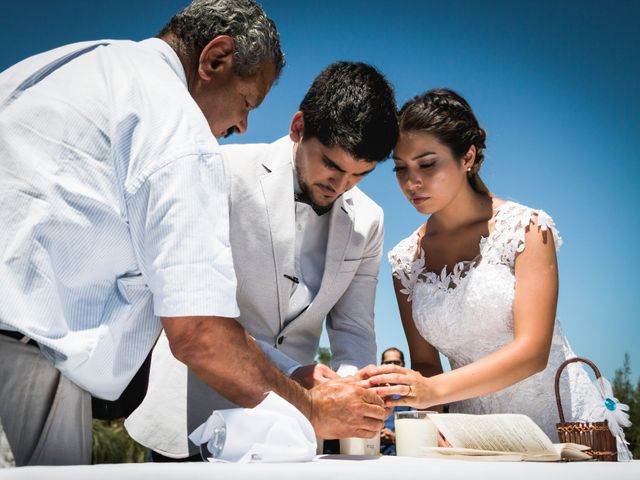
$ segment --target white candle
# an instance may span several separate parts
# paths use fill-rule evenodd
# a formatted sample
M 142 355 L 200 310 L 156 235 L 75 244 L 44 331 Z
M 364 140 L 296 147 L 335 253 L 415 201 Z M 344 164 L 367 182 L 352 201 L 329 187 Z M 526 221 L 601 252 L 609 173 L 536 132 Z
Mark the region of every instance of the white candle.
M 317 447 L 316 450 L 316 455 L 321 455 L 323 454 L 324 446 L 324 440 L 321 438 L 316 436 Z
M 374 438 L 370 439 L 358 438 L 352 437 L 340 439 L 340 453 L 348 455 L 367 455 L 372 456 L 379 455 L 380 449 L 380 436 L 376 435 Z
M 438 439 L 438 432 L 434 424 L 427 418 L 426 412 L 411 411 L 407 412 L 397 412 L 395 420 L 396 444 L 396 451 L 398 456 L 408 456 L 415 457 L 420 456 L 423 447 L 437 447 Z M 398 415 L 400 414 L 409 414 L 407 415 Z

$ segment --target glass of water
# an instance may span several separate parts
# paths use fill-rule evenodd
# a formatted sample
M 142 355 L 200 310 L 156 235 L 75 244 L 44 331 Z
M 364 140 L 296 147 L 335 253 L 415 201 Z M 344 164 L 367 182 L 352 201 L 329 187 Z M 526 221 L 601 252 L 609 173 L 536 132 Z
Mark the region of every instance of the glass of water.
M 226 424 L 224 418 L 218 412 L 214 412 L 208 422 L 210 422 L 208 426 L 213 430 L 209 441 L 200 445 L 200 455 L 204 461 L 220 458 L 224 448 L 226 440 Z

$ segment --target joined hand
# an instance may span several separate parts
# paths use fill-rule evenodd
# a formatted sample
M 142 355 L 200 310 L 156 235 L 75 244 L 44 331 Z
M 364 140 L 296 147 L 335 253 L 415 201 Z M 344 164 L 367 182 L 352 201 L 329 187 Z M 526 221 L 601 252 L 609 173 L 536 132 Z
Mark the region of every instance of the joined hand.
M 387 416 L 383 400 L 373 390 L 364 388 L 359 385 L 354 377 L 346 377 L 327 381 L 313 388 L 309 392 L 313 405 L 313 409 L 310 420 L 318 436 L 322 438 L 341 438 L 352 437 L 371 438 L 379 433 Z
M 395 365 L 382 365 L 378 367 L 368 366 L 359 371 L 357 375 L 360 379 L 357 385 L 370 389 L 385 400 L 385 405 L 391 408 L 395 406 L 409 406 L 417 408 L 426 408 L 435 404 L 433 390 L 430 384 L 430 379 L 413 370 Z

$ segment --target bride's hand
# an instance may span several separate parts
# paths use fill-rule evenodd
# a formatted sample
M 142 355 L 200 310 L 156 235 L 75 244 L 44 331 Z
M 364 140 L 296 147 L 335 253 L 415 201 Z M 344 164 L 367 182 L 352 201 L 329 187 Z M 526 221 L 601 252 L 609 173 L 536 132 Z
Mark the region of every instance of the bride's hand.
M 434 404 L 434 395 L 429 383 L 429 379 L 422 376 L 419 372 L 406 368 L 395 365 L 383 365 L 374 369 L 370 369 L 367 373 L 368 379 L 360 383 L 367 382 L 369 387 L 379 396 L 385 398 L 385 405 L 389 407 L 404 405 L 419 408 L 426 408 Z

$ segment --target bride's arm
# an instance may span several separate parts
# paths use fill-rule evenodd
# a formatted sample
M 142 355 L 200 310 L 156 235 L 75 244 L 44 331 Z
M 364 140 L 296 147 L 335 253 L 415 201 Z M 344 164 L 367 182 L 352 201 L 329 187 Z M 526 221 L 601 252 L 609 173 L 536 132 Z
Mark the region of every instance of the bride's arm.
M 425 377 L 431 377 L 441 374 L 443 370 L 439 354 L 436 348 L 424 339 L 417 329 L 412 314 L 412 304 L 408 300 L 407 295 L 401 292 L 403 286 L 398 278 L 393 277 L 393 284 L 399 311 L 403 327 L 409 348 L 410 367 Z M 404 398 L 410 402 L 401 403 L 404 405 L 410 405 L 414 399 Z M 441 411 L 443 406 L 437 406 L 432 409 Z
M 393 276 L 393 284 L 403 327 L 409 348 L 410 363 L 411 368 L 419 372 L 426 377 L 434 376 L 442 373 L 443 371 L 438 351 L 422 337 L 415 325 L 412 315 L 412 304 L 407 300 L 407 295 L 400 291 L 403 287 L 397 278 Z
M 418 376 L 398 367 L 385 366 L 377 369 L 378 376 L 370 378 L 371 384 L 398 384 L 392 387 L 381 387 L 376 390 L 379 395 L 399 394 L 406 395 L 409 391 L 407 385 L 411 385 L 411 395 L 416 399 L 406 398 L 390 401 L 389 405 L 411 404 L 421 408 L 443 404 L 492 393 L 512 385 L 544 369 L 548 359 L 554 327 L 558 290 L 557 263 L 553 236 L 550 230 L 542 232 L 534 218 L 525 232 L 526 249 L 517 256 L 515 263 L 515 295 L 513 305 L 514 339 L 508 344 L 483 358 L 464 367 L 429 378 Z

